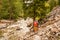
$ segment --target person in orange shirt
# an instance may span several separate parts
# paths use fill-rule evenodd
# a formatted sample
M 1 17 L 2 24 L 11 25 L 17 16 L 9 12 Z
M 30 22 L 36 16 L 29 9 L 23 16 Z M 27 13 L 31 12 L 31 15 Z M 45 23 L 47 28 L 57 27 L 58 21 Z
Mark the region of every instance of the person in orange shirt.
M 38 31 L 38 21 L 36 19 L 33 23 L 33 31 L 36 32 Z

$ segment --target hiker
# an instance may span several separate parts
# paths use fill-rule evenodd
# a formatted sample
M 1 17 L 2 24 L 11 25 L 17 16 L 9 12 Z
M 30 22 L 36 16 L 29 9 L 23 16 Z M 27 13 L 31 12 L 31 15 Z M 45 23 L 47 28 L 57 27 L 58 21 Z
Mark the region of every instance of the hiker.
M 36 17 L 33 23 L 33 31 L 36 32 L 38 31 L 38 19 Z

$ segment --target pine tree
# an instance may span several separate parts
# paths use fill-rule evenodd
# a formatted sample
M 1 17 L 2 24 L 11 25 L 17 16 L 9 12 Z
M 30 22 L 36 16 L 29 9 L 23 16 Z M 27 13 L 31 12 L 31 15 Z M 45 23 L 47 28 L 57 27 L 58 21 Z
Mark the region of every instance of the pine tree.
M 40 22 L 44 20 L 44 17 L 45 19 L 48 14 L 49 14 L 50 10 L 50 3 L 49 5 L 48 0 L 33 0 L 32 4 L 27 4 L 30 6 L 26 6 L 25 2 L 24 5 L 24 10 L 25 16 L 23 17 L 33 17 L 34 19 L 35 21 L 35 19 L 40 20 Z

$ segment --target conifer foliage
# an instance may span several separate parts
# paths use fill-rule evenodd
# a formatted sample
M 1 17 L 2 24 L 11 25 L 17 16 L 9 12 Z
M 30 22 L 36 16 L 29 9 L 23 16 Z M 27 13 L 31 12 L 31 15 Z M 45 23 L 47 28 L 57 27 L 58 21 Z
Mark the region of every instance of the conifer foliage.
M 33 17 L 34 19 L 34 17 L 38 19 L 42 19 L 46 17 L 47 15 L 53 8 L 54 7 L 58 5 L 60 5 L 60 0 L 0 0 L 0 19 L 16 19 L 20 17 L 26 18 L 27 17 Z
M 0 0 L 0 19 L 15 19 L 19 17 L 22 13 L 22 12 L 23 6 L 22 8 L 23 4 L 22 2 L 24 1 L 20 0 Z

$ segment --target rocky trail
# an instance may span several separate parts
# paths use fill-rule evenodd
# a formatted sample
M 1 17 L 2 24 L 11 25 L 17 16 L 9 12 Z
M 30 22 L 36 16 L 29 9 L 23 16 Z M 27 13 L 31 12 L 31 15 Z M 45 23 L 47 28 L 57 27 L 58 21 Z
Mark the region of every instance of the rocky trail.
M 54 7 L 54 10 L 50 12 L 51 14 L 47 22 L 41 25 L 41 27 L 40 27 L 38 32 L 34 33 L 30 32 L 32 34 L 28 34 L 30 35 L 26 38 L 28 38 L 35 35 L 39 33 L 39 31 L 44 30 L 47 26 L 51 25 L 56 25 L 54 26 L 58 25 L 57 21 L 58 23 L 60 20 L 60 7 L 56 7 L 55 9 Z M 57 13 L 57 14 L 56 15 L 56 13 Z M 56 23 L 57 24 L 55 24 L 55 23 Z
M 0 21 L 1 22 L 0 25 L 0 40 L 60 40 L 60 6 L 57 6 L 57 7 L 53 9 L 50 13 L 50 16 L 48 17 L 48 21 L 45 23 L 41 25 L 40 26 L 38 31 L 37 32 L 33 32 L 31 28 L 34 26 L 32 26 L 33 20 L 33 19 L 28 17 L 25 21 L 23 18 L 18 20 L 17 22 L 9 21 L 8 22 L 4 21 Z M 29 24 L 30 26 L 31 27 L 28 26 Z M 4 24 L 4 22 L 5 22 L 5 23 Z

